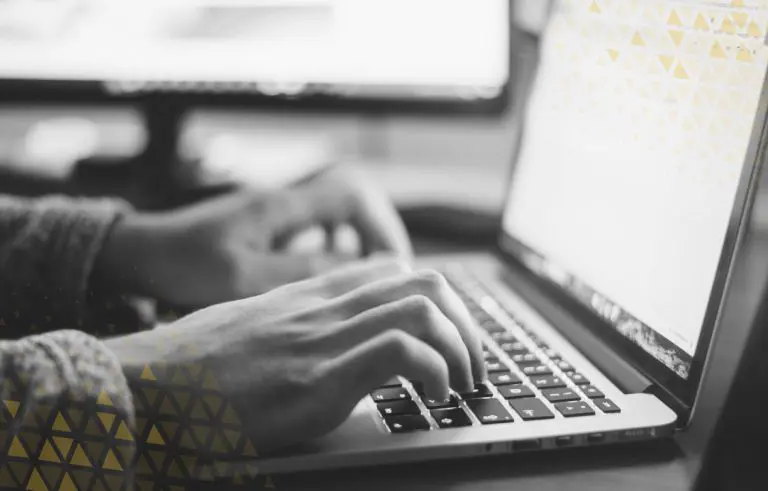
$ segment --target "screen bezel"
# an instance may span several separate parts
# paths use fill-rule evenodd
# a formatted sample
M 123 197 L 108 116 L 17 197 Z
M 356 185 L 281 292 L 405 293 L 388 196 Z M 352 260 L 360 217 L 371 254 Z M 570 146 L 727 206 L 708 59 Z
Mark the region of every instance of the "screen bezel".
M 766 70 L 746 154 L 726 232 L 724 243 L 706 310 L 701 332 L 692 360 L 688 379 L 681 378 L 665 365 L 620 333 L 606 321 L 554 282 L 547 279 L 528 267 L 514 249 L 529 247 L 505 231 L 503 223 L 506 201 L 502 210 L 502 217 L 496 249 L 499 256 L 515 267 L 596 335 L 655 384 L 654 388 L 680 415 L 680 425 L 686 425 L 697 396 L 731 276 L 734 259 L 747 228 L 761 165 L 766 149 L 768 126 L 768 70 Z M 516 167 L 522 152 L 530 95 L 536 83 L 537 76 L 533 76 L 518 115 L 521 121 L 506 187 L 505 200 L 510 196 Z

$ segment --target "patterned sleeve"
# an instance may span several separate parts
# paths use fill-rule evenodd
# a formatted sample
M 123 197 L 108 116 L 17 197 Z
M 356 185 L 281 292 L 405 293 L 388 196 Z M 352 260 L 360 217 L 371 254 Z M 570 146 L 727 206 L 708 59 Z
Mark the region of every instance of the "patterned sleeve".
M 0 341 L 0 448 L 5 449 L 0 454 L 0 488 L 27 489 L 131 489 L 133 478 L 132 470 L 135 450 L 134 434 L 135 418 L 131 392 L 121 367 L 113 353 L 94 337 L 79 331 L 58 331 L 14 341 Z

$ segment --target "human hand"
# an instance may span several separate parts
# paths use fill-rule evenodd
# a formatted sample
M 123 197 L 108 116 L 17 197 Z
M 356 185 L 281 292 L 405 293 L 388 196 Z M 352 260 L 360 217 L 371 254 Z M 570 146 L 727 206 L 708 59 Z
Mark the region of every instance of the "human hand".
M 210 307 L 182 319 L 170 326 L 107 341 L 121 362 L 130 381 L 139 379 L 144 367 L 158 364 L 197 365 L 213 372 L 222 396 L 237 408 L 245 432 L 260 451 L 279 448 L 321 436 L 340 425 L 364 396 L 396 375 L 423 382 L 428 397 L 445 400 L 450 386 L 458 392 L 472 391 L 474 380 L 483 380 L 486 376 L 478 330 L 465 306 L 443 277 L 432 271 L 413 272 L 401 261 L 375 260 L 349 266 L 329 274 L 279 288 L 261 296 Z
M 292 239 L 307 229 L 318 225 L 330 232 L 342 224 L 351 225 L 359 236 L 363 255 L 383 252 L 407 258 L 412 254 L 405 228 L 389 200 L 360 173 L 349 167 L 337 165 L 289 189 L 261 191 L 242 189 L 181 209 L 160 213 L 130 215 L 118 224 L 108 240 L 96 267 L 101 277 L 118 282 L 122 291 L 151 297 L 181 308 L 196 308 L 264 293 L 278 286 L 308 278 L 352 260 L 357 256 L 330 251 L 316 254 L 293 254 L 286 248 Z

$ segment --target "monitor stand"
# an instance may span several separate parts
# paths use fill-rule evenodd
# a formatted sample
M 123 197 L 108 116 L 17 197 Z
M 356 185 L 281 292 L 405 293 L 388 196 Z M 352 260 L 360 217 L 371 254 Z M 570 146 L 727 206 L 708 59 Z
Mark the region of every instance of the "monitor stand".
M 83 159 L 76 164 L 71 180 L 67 183 L 68 193 L 81 196 L 111 196 L 125 199 L 138 209 L 155 210 L 172 208 L 222 192 L 232 187 L 227 185 L 206 186 L 203 182 L 200 161 L 185 158 L 180 155 L 180 137 L 188 107 L 165 99 L 158 98 L 144 101 L 139 108 L 143 118 L 147 139 L 145 147 L 138 155 L 131 157 L 108 157 L 96 156 Z

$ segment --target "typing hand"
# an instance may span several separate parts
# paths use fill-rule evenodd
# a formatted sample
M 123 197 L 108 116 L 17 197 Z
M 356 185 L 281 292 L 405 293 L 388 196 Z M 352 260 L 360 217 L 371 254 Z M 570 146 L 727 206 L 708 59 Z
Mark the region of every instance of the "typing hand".
M 422 381 L 427 395 L 435 399 L 446 399 L 450 386 L 459 392 L 471 391 L 474 380 L 485 379 L 481 342 L 468 311 L 442 277 L 434 272 L 411 272 L 403 262 L 380 259 L 356 264 L 323 276 L 278 288 L 264 295 L 211 307 L 197 312 L 167 327 L 108 341 L 108 345 L 117 354 L 130 380 L 138 378 L 144 366 L 159 363 L 200 364 L 214 373 L 223 396 L 238 408 L 246 430 L 256 446 L 262 450 L 294 444 L 320 436 L 340 425 L 364 396 L 396 375 Z
M 336 166 L 290 189 L 272 191 L 240 190 L 171 212 L 131 215 L 118 224 L 108 240 L 97 265 L 99 276 L 116 283 L 122 292 L 149 296 L 180 308 L 197 308 L 260 294 L 281 285 L 305 279 L 357 258 L 328 251 L 315 254 L 294 254 L 287 247 L 293 238 L 312 227 L 320 226 L 329 231 L 342 224 L 351 225 L 359 235 L 363 255 L 383 252 L 407 258 L 411 255 L 410 243 L 404 227 L 390 201 L 360 173 L 344 166 Z

